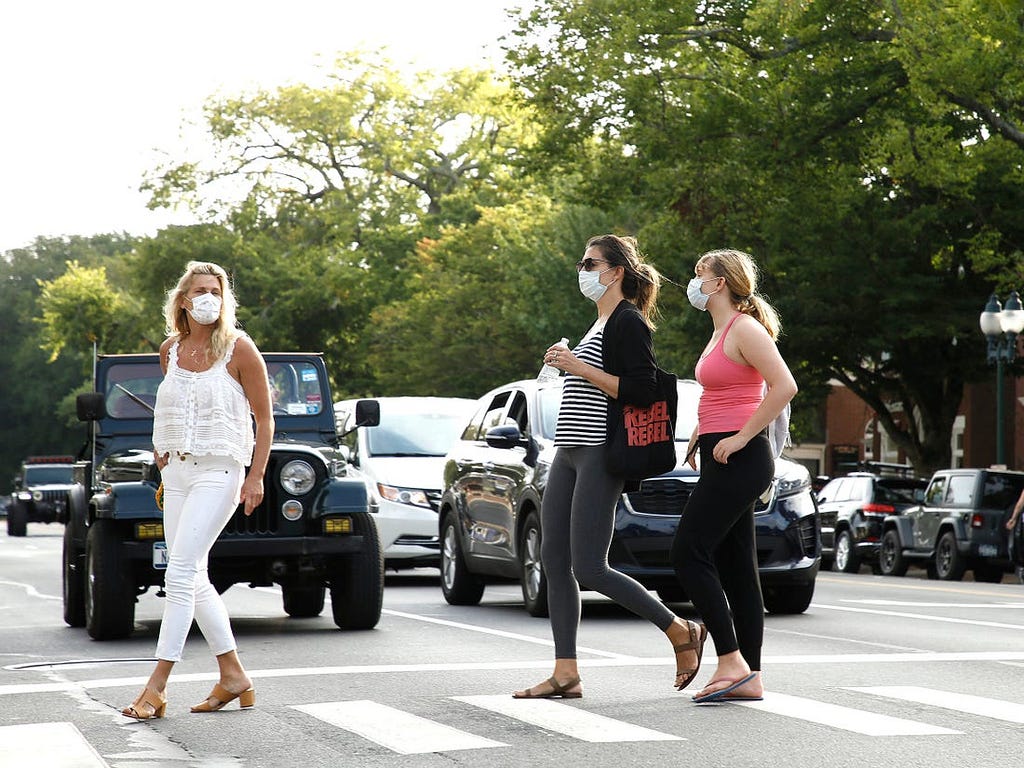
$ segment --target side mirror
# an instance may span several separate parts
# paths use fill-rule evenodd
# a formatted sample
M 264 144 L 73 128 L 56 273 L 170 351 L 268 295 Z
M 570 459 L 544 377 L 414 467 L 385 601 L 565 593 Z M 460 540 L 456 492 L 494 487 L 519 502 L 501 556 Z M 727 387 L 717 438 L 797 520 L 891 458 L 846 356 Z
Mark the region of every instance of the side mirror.
M 367 399 L 356 402 L 356 417 L 355 422 L 358 427 L 376 426 L 380 424 L 380 405 L 378 400 Z
M 77 416 L 80 421 L 93 421 L 105 418 L 107 415 L 104 396 L 98 392 L 92 392 L 79 394 L 76 399 L 76 408 Z
M 492 428 L 485 434 L 485 440 L 488 446 L 499 449 L 509 449 L 517 447 L 527 447 L 528 442 L 523 436 L 517 425 L 506 425 Z

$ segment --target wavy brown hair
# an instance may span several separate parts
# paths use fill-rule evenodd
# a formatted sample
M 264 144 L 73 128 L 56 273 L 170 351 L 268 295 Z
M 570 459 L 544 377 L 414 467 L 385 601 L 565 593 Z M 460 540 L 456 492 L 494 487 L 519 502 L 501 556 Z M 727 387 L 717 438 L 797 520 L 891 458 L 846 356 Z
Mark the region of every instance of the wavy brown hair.
M 607 234 L 591 237 L 587 242 L 586 249 L 597 248 L 611 267 L 624 267 L 622 289 L 624 297 L 636 306 L 648 325 L 652 330 L 656 328 L 655 319 L 658 313 L 657 300 L 661 282 L 661 275 L 651 264 L 647 263 L 634 237 Z

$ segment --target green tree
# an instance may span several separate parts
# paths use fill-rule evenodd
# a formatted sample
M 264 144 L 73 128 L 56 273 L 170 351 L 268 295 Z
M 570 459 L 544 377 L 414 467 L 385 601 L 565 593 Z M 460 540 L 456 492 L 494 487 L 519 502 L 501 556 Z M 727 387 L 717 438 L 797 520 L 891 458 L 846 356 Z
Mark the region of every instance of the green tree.
M 877 411 L 891 436 L 922 472 L 949 464 L 951 427 L 965 383 L 984 372 L 975 319 L 989 289 L 1006 271 L 1021 277 L 1020 243 L 1024 234 L 1019 148 L 1015 133 L 1023 109 L 1017 94 L 1024 37 L 1018 10 L 999 0 L 937 4 L 928 0 L 865 0 L 786 3 L 770 0 L 678 3 L 667 0 L 580 0 L 568 3 L 543 2 L 525 15 L 510 54 L 516 83 L 545 126 L 533 157 L 537 169 L 587 168 L 580 202 L 610 204 L 633 199 L 650 249 L 673 248 L 677 273 L 686 276 L 699 252 L 728 244 L 752 251 L 765 269 L 764 288 L 781 310 L 788 332 L 781 345 L 802 383 L 839 379 Z M 707 330 L 692 312 L 665 324 L 681 338 L 676 347 L 694 359 Z

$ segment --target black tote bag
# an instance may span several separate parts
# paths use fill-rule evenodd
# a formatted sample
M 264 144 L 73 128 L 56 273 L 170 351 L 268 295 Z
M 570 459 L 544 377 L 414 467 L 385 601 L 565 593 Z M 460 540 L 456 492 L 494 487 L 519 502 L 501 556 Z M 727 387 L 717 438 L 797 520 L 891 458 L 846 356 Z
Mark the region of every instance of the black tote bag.
M 640 407 L 611 400 L 609 404 L 609 430 L 607 446 L 607 466 L 611 474 L 631 480 L 640 480 L 667 472 L 676 467 L 675 434 L 678 401 L 677 378 L 675 374 L 656 368 L 656 397 L 648 407 Z

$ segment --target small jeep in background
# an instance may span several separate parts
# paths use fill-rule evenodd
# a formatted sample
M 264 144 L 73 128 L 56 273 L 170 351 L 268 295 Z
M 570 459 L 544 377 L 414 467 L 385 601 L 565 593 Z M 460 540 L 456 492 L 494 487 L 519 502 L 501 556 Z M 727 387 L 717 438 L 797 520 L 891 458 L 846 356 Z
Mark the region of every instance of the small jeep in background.
M 372 629 L 380 620 L 383 591 L 383 558 L 363 479 L 347 476 L 336 430 L 325 363 L 319 354 L 265 353 L 265 358 L 274 393 L 275 434 L 264 480 L 265 499 L 249 517 L 238 507 L 211 550 L 208 575 L 219 593 L 240 582 L 255 586 L 281 585 L 284 612 L 295 618 L 319 616 L 325 605 L 325 590 L 330 589 L 334 623 L 342 629 Z M 75 463 L 63 544 L 63 598 L 65 623 L 74 627 L 85 626 L 91 638 L 101 640 L 123 638 L 133 633 L 136 598 L 152 587 L 162 588 L 167 559 L 161 512 L 154 497 L 161 478 L 152 456 L 153 406 L 162 375 L 157 354 L 101 355 L 96 362 L 95 392 L 78 395 L 78 418 L 90 422 L 90 456 Z M 380 419 L 372 401 L 361 404 L 357 420 L 368 426 Z
M 1005 525 L 1024 486 L 1024 472 L 964 468 L 936 471 L 931 478 L 922 503 L 907 509 L 900 515 L 887 516 L 884 520 L 878 566 L 883 574 L 901 576 L 913 565 L 925 566 L 930 579 L 960 581 L 967 570 L 972 570 L 975 581 L 996 583 L 1001 581 L 1004 574 L 1013 570 L 1008 548 L 1009 538 Z
M 22 464 L 19 474 L 15 477 L 14 486 L 7 512 L 7 535 L 18 537 L 27 535 L 27 522 L 40 522 L 44 523 L 63 522 L 67 493 L 71 485 L 74 456 L 28 456 Z

